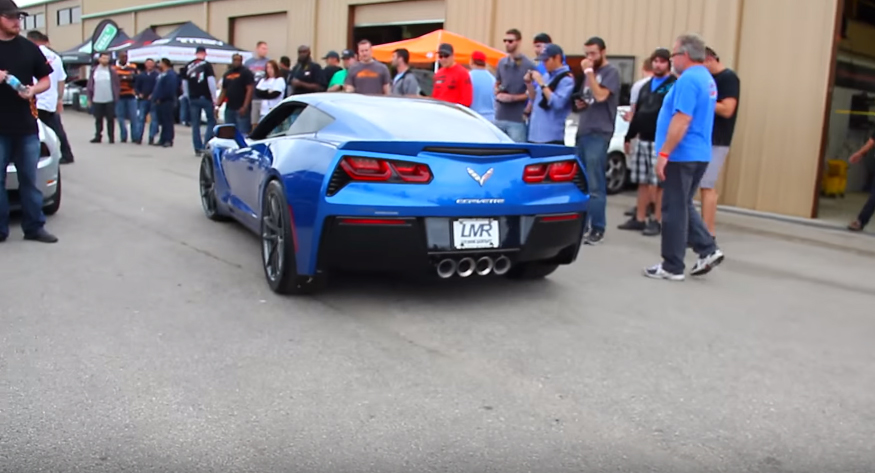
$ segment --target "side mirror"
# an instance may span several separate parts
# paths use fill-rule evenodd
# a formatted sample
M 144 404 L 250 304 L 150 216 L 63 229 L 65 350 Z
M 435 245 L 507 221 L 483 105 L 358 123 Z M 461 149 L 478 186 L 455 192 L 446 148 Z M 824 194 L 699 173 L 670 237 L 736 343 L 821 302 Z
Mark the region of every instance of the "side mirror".
M 231 124 L 224 124 L 222 125 L 217 125 L 214 129 L 214 136 L 221 139 L 234 140 L 240 148 L 244 148 L 248 146 L 242 134 L 237 130 L 235 125 Z

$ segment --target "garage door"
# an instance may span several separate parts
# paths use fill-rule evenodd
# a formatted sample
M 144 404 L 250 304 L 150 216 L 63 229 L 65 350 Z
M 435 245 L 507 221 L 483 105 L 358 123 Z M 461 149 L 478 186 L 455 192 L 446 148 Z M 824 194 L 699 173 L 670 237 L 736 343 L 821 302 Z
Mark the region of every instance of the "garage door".
M 233 18 L 231 40 L 233 45 L 243 50 L 253 51 L 259 41 L 267 42 L 269 50 L 269 57 L 276 58 L 284 55 L 295 57 L 294 51 L 288 51 L 288 21 L 286 13 L 276 13 L 278 14 L 259 15 Z
M 444 0 L 412 0 L 410 1 L 392 2 L 361 5 L 356 6 L 354 11 L 355 27 L 361 27 L 383 25 L 423 23 L 444 23 L 446 14 L 446 5 Z
M 152 27 L 158 36 L 163 37 L 168 34 L 172 32 L 182 25 L 184 23 L 173 23 L 175 24 L 156 25 L 152 25 Z

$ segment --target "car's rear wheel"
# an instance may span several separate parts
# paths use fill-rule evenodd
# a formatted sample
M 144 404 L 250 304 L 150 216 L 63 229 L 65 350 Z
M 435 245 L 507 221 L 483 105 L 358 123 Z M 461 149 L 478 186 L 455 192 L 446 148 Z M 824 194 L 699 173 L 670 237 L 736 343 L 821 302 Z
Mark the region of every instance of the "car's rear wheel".
M 201 161 L 199 177 L 199 188 L 203 210 L 207 218 L 216 221 L 225 221 L 229 219 L 218 212 L 218 200 L 215 187 L 215 175 L 212 160 L 210 156 L 204 156 Z
M 264 196 L 262 206 L 261 232 L 262 238 L 262 259 L 265 276 L 271 289 L 278 294 L 289 295 L 311 294 L 323 289 L 325 280 L 324 275 L 308 276 L 300 276 L 297 272 L 294 237 L 290 212 L 283 188 L 278 181 L 274 180 L 267 185 Z
M 62 183 L 60 170 L 58 173 L 56 191 L 53 198 L 52 203 L 47 206 L 43 207 L 43 214 L 50 216 L 56 214 L 59 210 L 61 205 L 62 191 Z
M 537 262 L 525 262 L 513 266 L 506 275 L 509 279 L 525 280 L 542 279 L 553 273 L 559 266 L 558 264 L 554 264 Z
M 611 195 L 621 192 L 626 187 L 628 170 L 627 168 L 626 157 L 623 153 L 615 152 L 609 155 L 607 159 L 606 176 L 606 194 Z

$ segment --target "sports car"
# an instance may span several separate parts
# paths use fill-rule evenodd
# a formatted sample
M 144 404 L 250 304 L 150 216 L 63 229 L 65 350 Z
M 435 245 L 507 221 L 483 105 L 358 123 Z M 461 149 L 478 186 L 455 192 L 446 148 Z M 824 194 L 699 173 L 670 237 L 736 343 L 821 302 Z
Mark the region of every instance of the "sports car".
M 585 172 L 572 147 L 517 143 L 469 108 L 425 98 L 383 97 L 341 93 L 320 93 L 291 96 L 273 109 L 246 138 L 232 125 L 218 125 L 200 166 L 199 184 L 202 207 L 208 219 L 235 220 L 261 237 L 264 274 L 272 291 L 282 294 L 307 294 L 323 288 L 327 274 L 333 270 L 429 272 L 442 278 L 496 275 L 520 279 L 542 278 L 576 260 L 584 232 L 589 197 Z
M 43 194 L 43 212 L 47 215 L 53 215 L 59 210 L 61 203 L 61 185 L 60 162 L 61 157 L 60 142 L 55 132 L 41 121 L 37 119 L 40 141 L 40 157 L 37 169 L 37 186 Z M 20 202 L 18 176 L 17 170 L 14 164 L 9 163 L 6 170 L 6 188 L 11 210 L 15 211 L 20 210 Z

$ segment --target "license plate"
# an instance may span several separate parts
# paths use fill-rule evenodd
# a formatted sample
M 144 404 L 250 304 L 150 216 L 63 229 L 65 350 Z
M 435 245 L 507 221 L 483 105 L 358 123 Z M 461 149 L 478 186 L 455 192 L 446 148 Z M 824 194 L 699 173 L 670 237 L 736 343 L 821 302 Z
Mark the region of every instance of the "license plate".
M 495 219 L 460 219 L 453 222 L 454 244 L 456 249 L 480 249 L 499 248 L 500 244 L 499 225 L 499 221 Z

